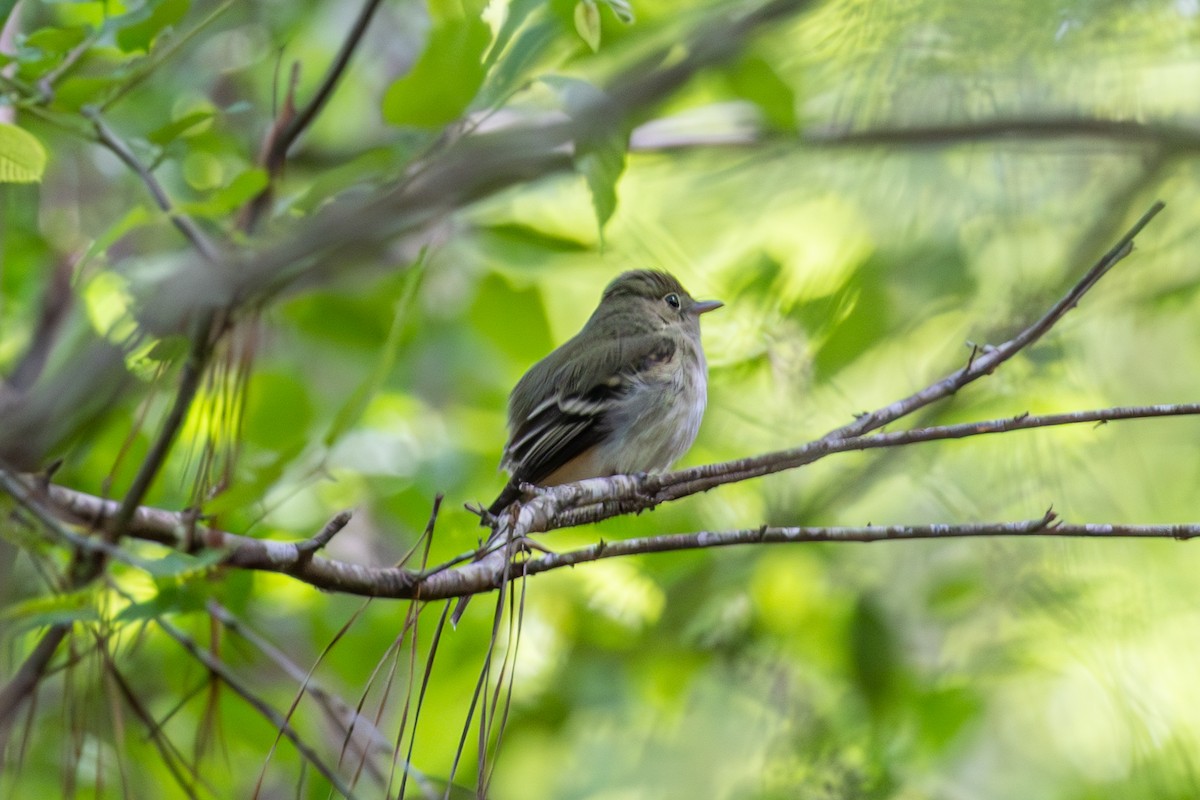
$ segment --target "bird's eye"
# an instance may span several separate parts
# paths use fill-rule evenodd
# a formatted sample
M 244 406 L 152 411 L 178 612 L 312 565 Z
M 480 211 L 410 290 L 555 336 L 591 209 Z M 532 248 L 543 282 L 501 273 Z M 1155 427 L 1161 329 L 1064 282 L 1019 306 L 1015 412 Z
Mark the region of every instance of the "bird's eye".
M 681 305 L 679 296 L 674 293 L 670 293 L 663 298 L 666 303 L 674 309 L 679 309 Z

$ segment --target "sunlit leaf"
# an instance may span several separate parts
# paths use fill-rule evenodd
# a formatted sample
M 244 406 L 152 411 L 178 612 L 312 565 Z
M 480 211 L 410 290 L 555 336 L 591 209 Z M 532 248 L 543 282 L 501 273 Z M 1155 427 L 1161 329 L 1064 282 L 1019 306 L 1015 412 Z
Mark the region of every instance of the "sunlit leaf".
M 15 125 L 0 123 L 0 183 L 35 183 L 41 181 L 47 162 L 47 152 L 39 140 L 31 134 Z
M 792 89 L 762 57 L 750 56 L 742 59 L 729 69 L 728 75 L 732 87 L 739 96 L 756 104 L 770 125 L 779 130 L 794 131 L 796 127 L 795 95 Z
M 264 189 L 269 181 L 266 171 L 260 168 L 253 168 L 244 171 L 236 176 L 225 186 L 212 193 L 208 199 L 198 202 L 180 204 L 180 209 L 192 215 L 203 217 L 213 217 L 228 213 L 240 207 Z
M 599 11 L 594 0 L 579 0 L 575 6 L 574 16 L 575 30 L 594 52 L 598 51 L 601 43 L 601 24 Z
M 280 450 L 305 440 L 313 412 L 305 387 L 296 376 L 273 372 L 263 372 L 254 376 L 249 388 L 245 416 L 245 427 L 254 442 L 266 448 Z
M 147 140 L 160 146 L 164 146 L 180 137 L 196 131 L 210 123 L 215 113 L 214 109 L 205 109 L 188 113 L 177 119 L 150 132 L 146 136 Z
M 599 229 L 602 235 L 604 227 L 615 211 L 617 202 L 616 185 L 625 167 L 625 158 L 628 145 L 628 134 L 623 130 L 584 135 L 576 142 L 574 160 L 575 170 L 584 177 L 589 190 Z M 543 79 L 558 95 L 568 113 L 574 114 L 593 107 L 603 99 L 602 91 L 590 83 L 576 79 L 556 76 Z
M 140 8 L 113 21 L 117 28 L 116 41 L 124 51 L 149 51 L 155 39 L 164 29 L 178 24 L 186 13 L 190 5 L 190 0 L 150 0 Z
M 424 51 L 408 73 L 391 84 L 383 97 L 383 116 L 388 123 L 399 126 L 436 127 L 447 124 L 461 115 L 475 96 L 484 79 L 485 71 L 482 59 L 490 38 L 488 26 L 478 17 L 468 16 L 445 20 L 431 30 Z M 429 91 L 435 85 L 438 91 Z
M 49 594 L 10 604 L 0 609 L 0 622 L 16 631 L 56 624 L 79 622 L 94 622 L 99 620 L 99 615 L 95 605 L 96 599 L 95 592 L 89 589 L 63 594 Z
M 65 54 L 85 41 L 90 31 L 83 27 L 46 27 L 33 31 L 24 37 L 23 44 L 25 48 L 34 48 L 45 54 L 54 55 L 60 55 Z

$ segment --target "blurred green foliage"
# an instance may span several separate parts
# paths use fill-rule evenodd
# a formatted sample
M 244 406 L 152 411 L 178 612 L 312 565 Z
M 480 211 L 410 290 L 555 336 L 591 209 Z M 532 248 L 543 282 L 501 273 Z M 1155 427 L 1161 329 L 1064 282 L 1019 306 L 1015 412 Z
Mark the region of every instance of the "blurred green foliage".
M 1158 196 L 1169 208 L 1138 241 L 1138 249 L 1043 341 L 988 379 L 921 415 L 920 425 L 1123 404 L 1192 401 L 1200 394 L 1200 278 L 1192 210 L 1199 201 L 1193 90 L 1200 79 L 1200 5 L 1182 0 L 958 3 L 828 0 L 764 31 L 745 48 L 631 121 L 631 138 L 597 137 L 575 151 L 575 171 L 504 191 L 443 221 L 423 252 L 348 253 L 345 268 L 273 299 L 261 309 L 233 479 L 202 508 L 222 529 L 273 538 L 306 538 L 343 507 L 357 516 L 329 547 L 330 556 L 376 565 L 396 562 L 424 530 L 435 494 L 447 495 L 429 558 L 435 563 L 474 547 L 480 530 L 461 504 L 489 500 L 500 488 L 506 393 L 527 367 L 579 328 L 616 272 L 649 265 L 675 272 L 695 295 L 724 299 L 727 308 L 704 319 L 711 378 L 709 412 L 686 466 L 798 445 L 961 366 L 971 343 L 1000 342 L 1043 311 Z M 496 798 L 1190 798 L 1199 795 L 1195 548 L 1172 541 L 968 540 L 732 548 L 611 560 L 529 580 L 509 715 L 491 789 Z M 356 3 L 117 1 L 18 5 L 0 84 L 23 144 L 50 154 L 39 186 L 0 184 L 0 372 L 8 376 L 29 349 L 53 271 L 67 264 L 80 315 L 52 352 L 44 376 L 69 382 L 91 336 L 119 342 L 156 299 L 144 290 L 188 257 L 188 246 L 133 172 L 97 144 L 88 114 L 101 113 L 182 209 L 215 238 L 243 241 L 236 215 L 271 179 L 257 158 L 297 63 L 296 103 L 310 99 L 359 11 Z M 0 549 L 0 677 L 10 677 L 50 622 L 75 621 L 67 668 L 45 680 L 4 752 L 0 796 L 250 797 L 262 772 L 262 796 L 328 797 L 330 786 L 235 693 L 213 690 L 207 670 L 156 627 L 157 618 L 189 631 L 277 709 L 287 709 L 300 683 L 235 633 L 217 633 L 204 604 L 216 599 L 353 706 L 360 698 L 394 741 L 409 677 L 420 672 L 439 607 L 422 615 L 416 660 L 389 651 L 405 616 L 398 603 L 328 595 L 285 578 L 215 569 L 213 560 L 130 543 L 143 567 L 113 563 L 108 582 L 59 594 L 54 584 L 67 559 L 5 502 Z M 656 1 L 402 3 L 381 6 L 337 89 L 276 180 L 264 234 L 284 237 L 331 203 L 395 181 L 421 156 L 466 130 L 561 117 L 656 47 L 685 48 L 694 25 L 750 7 Z M 1073 522 L 1196 522 L 1198 422 L 1182 418 L 1038 431 L 842 456 L 794 472 L 724 488 L 637 516 L 546 536 L 551 549 L 655 533 L 756 526 L 966 522 L 1037 518 L 1050 506 Z M 25 437 L 44 460 L 65 459 L 54 480 L 78 490 L 120 497 L 168 408 L 185 347 L 163 338 L 125 357 L 132 389 L 104 406 L 110 387 L 74 386 L 97 402 L 48 410 Z M 435 785 L 448 776 L 492 625 L 487 597 L 439 645 L 411 761 Z M 219 431 L 221 387 L 207 386 L 148 502 L 169 510 L 188 506 L 203 439 Z M 1067 116 L 1141 122 L 1143 139 L 1061 132 L 1051 123 Z M 342 741 L 307 699 L 292 722 L 334 764 Z M 918 143 L 836 144 L 842 133 L 945 125 Z M 989 136 L 975 128 L 994 121 L 1039 125 L 1027 135 Z M 196 761 L 197 782 L 171 776 L 169 765 Z M 173 753 L 148 734 L 143 714 L 161 724 Z M 457 782 L 473 783 L 473 734 Z M 364 775 L 363 797 L 383 792 Z

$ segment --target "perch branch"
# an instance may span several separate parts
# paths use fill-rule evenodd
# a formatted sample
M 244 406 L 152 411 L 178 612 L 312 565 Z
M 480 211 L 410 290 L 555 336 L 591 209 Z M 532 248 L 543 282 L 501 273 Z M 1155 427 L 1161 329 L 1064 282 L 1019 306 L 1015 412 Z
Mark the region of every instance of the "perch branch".
M 187 552 L 223 550 L 222 566 L 281 573 L 324 590 L 374 597 L 433 600 L 470 595 L 494 589 L 516 574 L 533 574 L 577 563 L 638 553 L 746 543 L 826 541 L 834 540 L 871 541 L 888 539 L 996 535 L 1026 535 L 1190 538 L 1200 534 L 1200 524 L 1129 526 L 1067 524 L 1029 529 L 1029 523 L 848 528 L 776 528 L 716 533 L 685 534 L 605 542 L 567 554 L 547 553 L 525 561 L 521 570 L 507 568 L 509 551 L 521 550 L 515 542 L 458 569 L 445 568 L 426 571 L 353 564 L 314 555 L 313 546 L 323 535 L 290 542 L 251 538 L 195 524 L 193 516 L 144 506 L 137 508 L 123 531 L 129 536 Z M 807 446 L 745 460 L 769 463 L 773 472 L 788 469 L 834 453 L 889 447 L 1062 425 L 1200 414 L 1200 404 L 1110 408 L 1039 416 L 1031 415 L 833 440 L 819 440 Z M 560 528 L 577 521 L 592 508 L 609 508 L 613 496 L 636 497 L 640 477 L 620 475 L 553 487 L 521 507 L 514 527 L 527 532 Z M 49 483 L 38 498 L 65 520 L 102 531 L 114 524 L 119 503 Z M 322 532 L 335 529 L 344 517 L 339 514 Z M 723 482 L 748 479 L 744 476 L 722 478 Z

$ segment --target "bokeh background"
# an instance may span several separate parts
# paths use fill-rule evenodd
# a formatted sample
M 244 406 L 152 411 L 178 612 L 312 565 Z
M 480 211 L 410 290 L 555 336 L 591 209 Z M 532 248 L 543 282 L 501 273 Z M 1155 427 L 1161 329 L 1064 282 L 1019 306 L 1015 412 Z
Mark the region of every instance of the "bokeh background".
M 961 367 L 974 344 L 1000 343 L 1047 309 L 1156 198 L 1168 203 L 1129 257 L 1038 345 L 912 423 L 940 424 L 1018 414 L 1194 400 L 1200 395 L 1200 271 L 1196 239 L 1200 6 L 1194 1 L 808 2 L 628 121 L 633 135 L 609 162 L 519 185 L 444 217 L 418 253 L 410 244 L 359 252 L 261 304 L 253 330 L 254 352 L 232 481 L 202 506 L 224 530 L 271 538 L 306 538 L 344 507 L 356 518 L 328 547 L 333 558 L 392 564 L 418 539 L 437 493 L 447 497 L 429 556 L 437 562 L 475 546 L 480 528 L 461 504 L 490 500 L 499 488 L 507 392 L 527 367 L 575 332 L 617 272 L 651 266 L 674 272 L 695 295 L 727 303 L 703 322 L 710 367 L 709 413 L 684 466 L 752 455 L 804 442 Z M 529 580 L 508 716 L 490 791 L 495 798 L 1191 798 L 1200 795 L 1199 552 L 1179 541 L 979 539 L 746 547 L 608 560 Z M 30 346 L 51 274 L 66 263 L 79 302 L 43 376 L 69 385 L 88 337 L 128 334 L 192 255 L 136 175 L 96 142 L 87 115 L 97 107 L 186 211 L 215 236 L 255 246 L 236 226 L 237 211 L 267 182 L 256 156 L 298 62 L 297 101 L 312 94 L 359 9 L 349 2 L 24 2 L 13 12 L 2 88 L 18 124 L 43 142 L 50 159 L 41 184 L 0 186 L 0 364 L 11 370 Z M 276 708 L 287 709 L 300 684 L 254 644 L 212 622 L 204 603 L 216 600 L 349 703 L 383 708 L 379 729 L 394 740 L 411 676 L 421 677 L 431 623 L 415 651 L 392 652 L 408 604 L 335 596 L 282 577 L 219 572 L 181 556 L 154 575 L 118 563 L 93 587 L 57 591 L 66 559 L 6 502 L 0 594 L 0 675 L 11 676 L 48 622 L 75 621 L 74 634 L 4 748 L 0 796 L 251 797 L 329 797 L 330 787 L 270 725 L 153 624 L 160 617 L 190 633 Z M 466 119 L 484 128 L 555 118 L 649 52 L 685 53 L 697 30 L 753 6 L 647 0 L 605 2 L 383 3 L 328 105 L 293 151 L 259 235 L 286 239 L 329 205 L 389 185 Z M 552 549 L 649 534 L 759 526 L 960 523 L 1038 518 L 1051 506 L 1069 522 L 1193 522 L 1200 518 L 1196 420 L 1179 418 L 1033 431 L 834 457 L 804 469 L 720 489 L 643 514 L 545 536 Z M 64 459 L 54 481 L 85 492 L 121 496 L 170 403 L 184 348 L 167 336 L 127 356 L 124 391 L 102 408 L 57 407 L 23 432 L 41 461 Z M 439 643 L 411 759 L 433 786 L 448 777 L 492 626 L 486 597 Z M 177 511 L 191 503 L 202 443 L 228 419 L 216 384 L 204 390 L 148 503 Z M 342 740 L 306 698 L 293 722 L 333 764 Z M 179 750 L 165 756 L 130 695 Z M 455 781 L 474 785 L 471 739 Z M 194 767 L 197 779 L 173 777 L 170 761 Z M 65 63 L 48 99 L 38 84 Z M 367 774 L 360 796 L 385 796 Z

